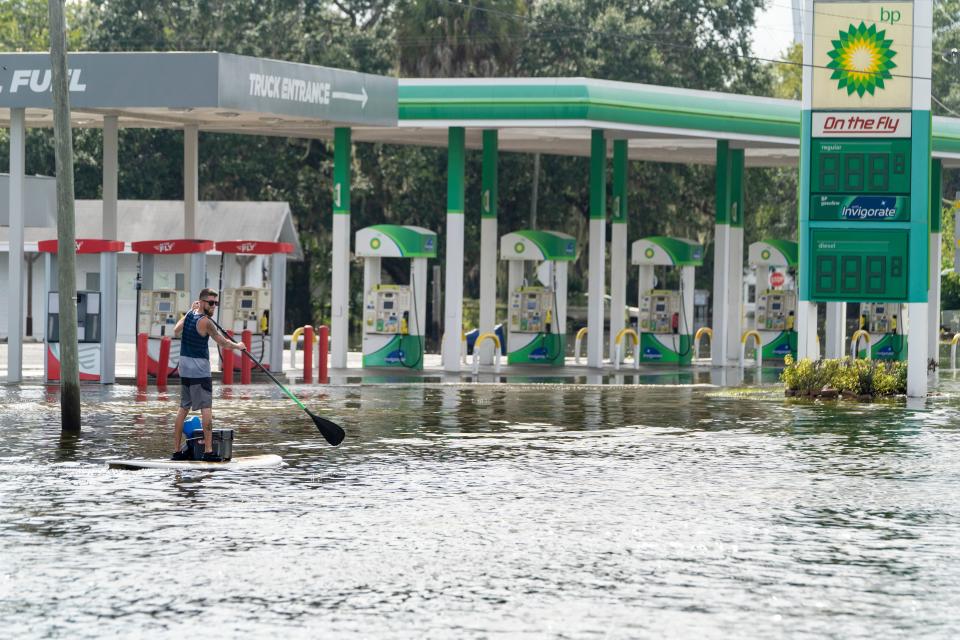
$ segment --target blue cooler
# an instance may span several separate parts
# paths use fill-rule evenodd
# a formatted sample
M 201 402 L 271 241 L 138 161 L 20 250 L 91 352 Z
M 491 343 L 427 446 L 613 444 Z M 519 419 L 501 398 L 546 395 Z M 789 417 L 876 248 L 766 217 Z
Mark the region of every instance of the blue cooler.
M 184 421 L 183 432 L 187 439 L 186 447 L 190 454 L 190 458 L 194 460 L 200 460 L 204 454 L 203 432 L 201 419 L 196 415 Z M 232 459 L 233 429 L 213 429 L 212 434 L 212 447 L 213 453 L 219 456 L 225 461 Z

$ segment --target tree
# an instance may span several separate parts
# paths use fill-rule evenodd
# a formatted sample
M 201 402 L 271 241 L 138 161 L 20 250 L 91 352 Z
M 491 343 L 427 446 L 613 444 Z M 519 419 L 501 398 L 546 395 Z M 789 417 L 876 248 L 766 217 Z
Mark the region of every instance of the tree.
M 511 75 L 525 29 L 526 5 L 520 0 L 409 0 L 401 5 L 396 18 L 396 35 L 400 74 L 415 77 L 486 77 Z
M 802 43 L 793 43 L 784 53 L 782 57 L 785 62 L 773 64 L 774 82 L 774 96 L 781 98 L 795 100 L 800 100 L 802 96 L 803 82 L 803 47 Z

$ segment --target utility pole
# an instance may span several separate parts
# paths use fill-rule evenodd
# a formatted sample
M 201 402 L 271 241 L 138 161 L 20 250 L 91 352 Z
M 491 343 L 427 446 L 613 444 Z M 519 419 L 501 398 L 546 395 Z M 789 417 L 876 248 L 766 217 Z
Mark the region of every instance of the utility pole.
M 57 198 L 58 278 L 60 347 L 61 423 L 63 432 L 79 432 L 81 427 L 77 329 L 77 312 L 75 272 L 76 250 L 74 204 L 73 155 L 66 58 L 66 29 L 64 13 L 64 0 L 48 0 L 53 99 Z

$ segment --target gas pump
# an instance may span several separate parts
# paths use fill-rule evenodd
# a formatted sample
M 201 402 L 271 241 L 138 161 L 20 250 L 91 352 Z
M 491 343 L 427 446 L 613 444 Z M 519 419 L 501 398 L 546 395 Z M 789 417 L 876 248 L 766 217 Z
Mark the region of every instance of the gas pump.
M 756 270 L 756 298 L 753 327 L 760 335 L 763 360 L 783 360 L 787 354 L 796 357 L 797 338 L 795 324 L 797 301 L 794 276 L 798 262 L 798 246 L 796 242 L 774 239 L 767 239 L 751 243 L 748 252 L 748 264 Z
M 225 329 L 233 332 L 238 341 L 243 331 L 250 331 L 252 336 L 250 353 L 269 369 L 271 363 L 282 363 L 286 276 L 285 266 L 288 256 L 294 249 L 291 243 L 238 240 L 216 242 L 216 250 L 221 251 L 220 282 L 220 304 L 218 308 L 218 323 Z M 234 367 L 239 370 L 243 361 L 236 358 Z M 271 258 L 267 269 L 267 257 Z
M 77 332 L 79 375 L 81 380 L 113 383 L 115 378 L 115 357 L 117 302 L 117 253 L 123 251 L 124 242 L 96 239 L 77 239 L 76 250 L 78 257 L 78 273 L 84 269 L 80 262 L 86 262 L 86 256 L 94 254 L 99 256 L 100 290 L 93 291 L 78 289 L 76 296 L 77 312 Z M 44 333 L 45 351 L 44 366 L 46 382 L 60 381 L 60 312 L 58 287 L 57 240 L 46 240 L 38 242 L 38 250 L 45 256 L 45 309 L 46 327 Z
M 357 231 L 355 241 L 355 255 L 364 259 L 363 367 L 401 367 L 418 370 L 423 369 L 424 331 L 426 324 L 426 291 L 427 259 L 436 257 L 436 234 L 424 228 L 406 225 L 375 225 Z M 382 284 L 381 262 L 382 258 L 401 258 L 411 260 L 408 283 Z
M 907 354 L 906 342 L 905 305 L 894 303 L 860 303 L 859 329 L 864 329 L 869 333 L 871 354 L 872 359 L 905 361 Z M 865 349 L 861 348 L 859 352 L 860 357 L 866 357 Z
M 171 340 L 167 375 L 175 374 L 179 360 L 180 340 L 173 336 L 173 329 L 180 317 L 186 314 L 202 288 L 206 287 L 206 253 L 214 249 L 213 241 L 189 239 L 139 241 L 130 243 L 132 250 L 138 254 L 136 334 L 147 334 L 147 372 L 155 377 L 159 370 L 160 343 L 162 338 L 169 336 Z M 189 260 L 190 279 L 182 284 L 187 288 L 178 288 L 175 277 L 172 283 L 168 277 L 165 286 L 157 287 L 160 273 L 184 271 L 184 256 Z
M 638 333 L 640 337 L 641 362 L 690 364 L 693 356 L 694 272 L 696 266 L 702 266 L 703 247 L 691 240 L 679 238 L 657 236 L 636 240 L 632 246 L 632 264 L 639 266 L 639 279 L 638 292 L 639 304 Z M 654 269 L 659 266 L 679 269 L 679 289 L 654 288 L 656 281 Z
M 566 342 L 567 277 L 568 263 L 576 259 L 576 238 L 560 232 L 533 230 L 520 230 L 502 236 L 500 242 L 500 259 L 508 262 L 507 356 L 509 364 L 537 364 L 560 366 L 565 364 Z M 536 284 L 530 282 L 535 275 Z

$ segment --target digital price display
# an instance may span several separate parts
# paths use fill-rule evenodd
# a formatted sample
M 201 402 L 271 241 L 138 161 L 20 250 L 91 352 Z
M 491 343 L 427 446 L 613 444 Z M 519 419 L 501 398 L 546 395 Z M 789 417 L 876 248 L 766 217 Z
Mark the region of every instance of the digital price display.
M 855 302 L 905 301 L 907 297 L 908 287 L 908 256 L 909 230 L 841 229 L 811 229 L 811 264 L 813 272 L 810 300 L 818 302 L 850 301 Z
M 811 192 L 831 194 L 910 194 L 910 167 L 911 141 L 907 139 L 864 141 L 842 141 L 818 139 L 812 141 Z

